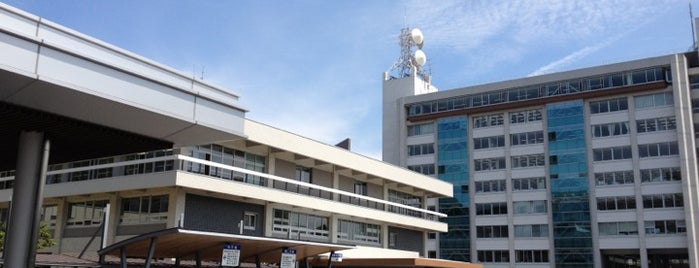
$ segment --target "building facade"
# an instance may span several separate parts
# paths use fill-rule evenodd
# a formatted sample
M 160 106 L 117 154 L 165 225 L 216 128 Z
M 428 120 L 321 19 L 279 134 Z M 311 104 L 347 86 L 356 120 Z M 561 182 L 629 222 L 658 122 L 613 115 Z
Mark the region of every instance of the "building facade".
M 452 196 L 451 184 L 413 171 L 246 119 L 235 94 L 111 45 L 0 3 L 0 80 L 1 88 L 0 115 L 4 128 L 0 134 L 3 151 L 0 172 L 0 223 L 16 222 L 19 214 L 32 216 L 21 225 L 31 226 L 36 214 L 56 239 L 56 245 L 40 251 L 97 258 L 98 250 L 146 233 L 172 228 L 246 237 L 262 241 L 275 240 L 337 245 L 352 249 L 343 252 L 345 259 L 372 258 L 416 259 L 426 255 L 428 233 L 447 231 L 446 214 L 427 209 L 427 199 Z M 12 155 L 23 149 L 19 132 L 44 130 L 51 144 L 50 154 L 42 133 L 39 158 Z M 18 209 L 16 198 L 28 180 L 39 186 L 25 191 L 35 195 L 38 204 Z M 12 169 L 27 163 L 44 170 L 29 175 Z M 31 232 L 27 232 L 22 246 L 31 244 Z M 12 267 L 7 256 L 1 262 Z M 45 172 L 46 185 L 39 183 Z
M 256 122 L 245 120 L 245 139 L 188 147 L 107 157 L 50 165 L 44 195 L 42 222 L 46 223 L 58 245 L 43 251 L 76 255 L 86 249 L 93 255 L 101 247 L 145 233 L 175 227 L 191 230 L 351 245 L 358 245 L 358 250 L 345 252 L 345 258 L 370 257 L 417 257 L 425 255 L 428 232 L 445 232 L 448 226 L 439 220 L 444 214 L 427 210 L 425 199 L 451 195 L 450 184 L 337 147 L 321 143 Z M 14 179 L 12 171 L 1 172 L 0 208 L 3 221 L 7 218 Z M 98 231 L 100 227 L 106 230 L 104 237 Z
M 424 82 L 414 77 L 384 80 L 384 142 L 396 145 L 383 148 L 383 160 L 444 180 L 454 185 L 454 196 L 430 201 L 430 206 L 448 215 L 449 232 L 430 236 L 430 256 L 481 263 L 488 267 L 693 267 L 699 267 L 698 254 L 699 201 L 696 139 L 699 133 L 699 68 L 696 51 L 482 85 L 420 94 Z

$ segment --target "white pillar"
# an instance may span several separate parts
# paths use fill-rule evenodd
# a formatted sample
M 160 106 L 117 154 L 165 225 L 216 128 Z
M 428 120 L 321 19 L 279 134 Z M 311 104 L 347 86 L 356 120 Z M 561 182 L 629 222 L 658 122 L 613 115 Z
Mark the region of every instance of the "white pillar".
M 45 181 L 49 150 L 49 142 L 44 139 L 44 133 L 32 131 L 33 132 L 22 131 L 19 136 L 15 181 L 13 191 L 9 222 L 7 227 L 4 260 L 4 267 L 34 267 L 36 254 L 36 244 L 39 228 L 39 222 L 43 197 L 42 192 Z

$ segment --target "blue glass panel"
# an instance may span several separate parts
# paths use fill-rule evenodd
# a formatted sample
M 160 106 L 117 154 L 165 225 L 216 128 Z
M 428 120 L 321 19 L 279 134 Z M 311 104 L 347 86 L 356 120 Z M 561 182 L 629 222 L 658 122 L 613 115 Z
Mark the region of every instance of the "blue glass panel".
M 554 239 L 554 250 L 556 267 L 593 267 L 592 240 L 590 229 L 589 187 L 587 174 L 588 170 L 586 153 L 583 100 L 561 103 L 547 104 L 547 123 L 549 154 L 549 159 L 556 159 L 555 163 L 550 163 L 549 168 L 550 176 L 551 205 Z
M 464 116 L 439 119 L 437 123 L 437 156 L 438 178 L 453 184 L 454 188 L 454 198 L 440 198 L 439 203 L 440 212 L 449 215 L 445 220 L 448 224 L 448 232 L 440 234 L 440 258 L 461 261 L 471 261 L 470 254 L 470 231 L 469 207 L 470 199 L 468 193 L 468 148 L 467 127 L 468 119 Z

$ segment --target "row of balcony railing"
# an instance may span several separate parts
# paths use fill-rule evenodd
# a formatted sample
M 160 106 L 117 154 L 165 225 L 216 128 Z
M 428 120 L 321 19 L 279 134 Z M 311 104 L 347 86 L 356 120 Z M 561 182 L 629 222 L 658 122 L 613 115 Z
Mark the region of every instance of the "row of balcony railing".
M 154 154 L 134 160 L 116 161 L 112 158 L 107 161 L 84 161 L 76 168 L 74 164 L 51 165 L 47 174 L 46 184 L 52 184 L 71 183 L 80 181 L 122 177 L 144 174 L 177 171 L 190 173 L 227 180 L 236 183 L 250 184 L 303 195 L 311 197 L 359 206 L 371 209 L 434 221 L 447 216 L 446 214 L 368 196 L 353 193 L 333 188 L 313 184 L 219 163 L 183 155 L 173 154 L 169 151 L 159 156 Z M 0 189 L 12 189 L 14 182 L 14 171 L 2 171 L 0 175 Z

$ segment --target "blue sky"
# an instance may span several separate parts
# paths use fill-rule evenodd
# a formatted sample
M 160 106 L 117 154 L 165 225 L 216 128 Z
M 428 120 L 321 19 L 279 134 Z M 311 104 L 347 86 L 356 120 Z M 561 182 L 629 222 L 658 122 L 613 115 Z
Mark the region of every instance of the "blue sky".
M 250 110 L 248 118 L 333 145 L 348 137 L 352 139 L 353 151 L 377 158 L 381 157 L 381 74 L 388 70 L 399 56 L 398 35 L 403 26 L 420 28 L 425 36 L 424 51 L 427 55 L 434 85 L 443 90 L 642 58 L 684 52 L 692 46 L 692 31 L 687 0 L 529 0 L 397 1 L 379 0 L 291 1 L 274 0 L 200 1 L 138 0 L 103 1 L 73 0 L 12 0 L 5 3 L 172 67 L 187 74 L 203 75 L 204 80 L 231 90 L 241 96 L 241 104 Z

